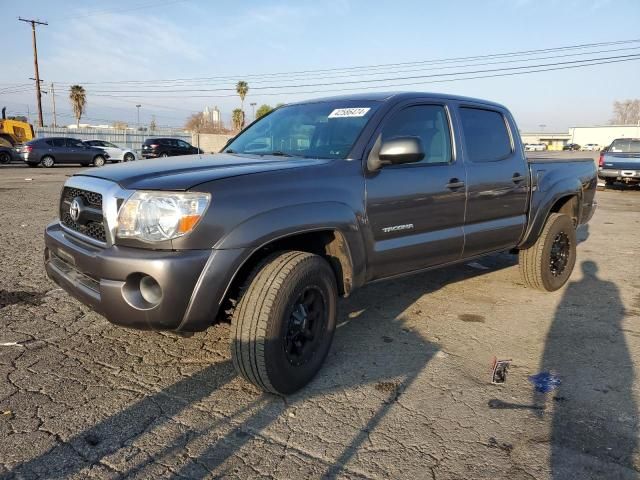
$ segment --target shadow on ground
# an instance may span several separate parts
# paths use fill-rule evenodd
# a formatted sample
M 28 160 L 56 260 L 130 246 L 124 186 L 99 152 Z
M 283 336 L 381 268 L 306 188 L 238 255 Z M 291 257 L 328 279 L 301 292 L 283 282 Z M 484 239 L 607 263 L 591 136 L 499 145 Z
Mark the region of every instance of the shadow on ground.
M 638 446 L 638 414 L 633 392 L 634 373 L 632 361 L 625 337 L 624 323 L 625 311 L 618 289 L 614 283 L 599 278 L 596 262 L 586 261 L 582 263 L 583 278 L 579 281 L 569 282 L 548 332 L 540 371 L 553 371 L 563 380 L 557 392 L 546 394 L 534 393 L 534 403 L 540 407 L 545 406 L 553 411 L 551 434 L 551 470 L 554 479 L 579 478 L 637 478 L 640 464 L 633 458 Z
M 338 328 L 330 363 L 307 388 L 285 400 L 269 394 L 257 394 L 229 415 L 214 416 L 200 409 L 198 414 L 205 419 L 197 426 L 183 431 L 155 451 L 145 452 L 142 460 L 129 461 L 120 473 L 126 476 L 144 475 L 153 464 L 164 459 L 183 457 L 179 466 L 171 471 L 174 478 L 200 478 L 228 473 L 220 470 L 225 462 L 233 456 L 246 444 L 283 416 L 288 408 L 328 394 L 347 391 L 366 384 L 372 385 L 382 398 L 369 419 L 360 425 L 353 437 L 341 439 L 341 452 L 329 461 L 314 458 L 314 462 L 324 463 L 324 477 L 334 477 L 343 472 L 348 472 L 347 464 L 388 413 L 396 400 L 408 389 L 440 348 L 405 326 L 404 312 L 419 298 L 448 284 L 515 265 L 517 258 L 506 253 L 481 259 L 485 270 L 462 265 L 367 287 L 341 303 Z M 130 446 L 144 435 L 158 429 L 227 385 L 235 376 L 231 362 L 226 360 L 210 366 L 156 393 L 147 396 L 31 460 L 18 465 L 9 475 L 18 478 L 57 478 L 78 475 L 81 470 L 98 465 L 104 466 L 106 458 Z M 216 438 L 194 456 L 184 454 L 187 446 L 206 436 Z M 349 364 L 348 374 L 330 376 L 328 371 L 340 370 L 335 366 Z M 356 358 L 365 368 L 359 370 L 354 366 Z M 308 430 L 313 431 L 317 426 L 309 423 Z M 374 305 L 366 299 L 376 298 Z

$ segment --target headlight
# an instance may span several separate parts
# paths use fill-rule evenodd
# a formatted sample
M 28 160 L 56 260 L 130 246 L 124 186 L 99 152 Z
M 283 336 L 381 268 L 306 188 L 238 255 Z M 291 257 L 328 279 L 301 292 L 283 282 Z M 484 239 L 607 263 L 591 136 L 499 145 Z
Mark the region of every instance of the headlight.
M 137 191 L 122 206 L 119 211 L 116 234 L 117 238 L 132 238 L 152 242 L 174 239 L 184 235 L 193 230 L 203 215 L 210 201 L 210 194 L 194 192 L 177 193 L 173 192 L 153 192 Z

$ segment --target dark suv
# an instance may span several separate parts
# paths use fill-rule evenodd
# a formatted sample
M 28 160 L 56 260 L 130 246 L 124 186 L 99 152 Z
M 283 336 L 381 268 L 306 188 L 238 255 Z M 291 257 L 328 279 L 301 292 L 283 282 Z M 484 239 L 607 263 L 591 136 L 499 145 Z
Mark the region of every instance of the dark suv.
M 142 157 L 147 158 L 167 157 L 172 156 L 186 155 L 204 153 L 203 151 L 180 139 L 168 138 L 150 138 L 145 141 L 142 146 Z
M 56 164 L 80 164 L 84 166 L 94 165 L 95 166 L 103 166 L 109 158 L 109 155 L 102 149 L 86 145 L 80 140 L 72 138 L 60 137 L 49 137 L 36 139 L 26 143 L 21 150 L 21 154 L 25 162 L 31 167 L 35 167 L 41 165 L 48 168 L 52 167 Z

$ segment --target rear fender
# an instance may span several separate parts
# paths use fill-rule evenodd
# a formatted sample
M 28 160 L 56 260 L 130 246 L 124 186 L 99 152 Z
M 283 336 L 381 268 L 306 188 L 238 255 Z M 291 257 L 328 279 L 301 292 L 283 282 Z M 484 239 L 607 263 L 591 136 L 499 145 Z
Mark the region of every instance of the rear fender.
M 575 203 L 577 211 L 575 213 L 577 219 L 580 220 L 582 213 L 582 206 L 583 188 L 581 183 L 578 178 L 563 178 L 556 181 L 552 178 L 552 172 L 549 172 L 549 176 L 544 176 L 539 181 L 537 185 L 536 190 L 532 191 L 532 195 L 528 227 L 522 240 L 517 248 L 524 249 L 531 247 L 536 241 L 541 233 L 543 228 L 550 213 L 554 211 L 554 207 L 562 203 L 568 198 L 575 197 L 577 201 Z

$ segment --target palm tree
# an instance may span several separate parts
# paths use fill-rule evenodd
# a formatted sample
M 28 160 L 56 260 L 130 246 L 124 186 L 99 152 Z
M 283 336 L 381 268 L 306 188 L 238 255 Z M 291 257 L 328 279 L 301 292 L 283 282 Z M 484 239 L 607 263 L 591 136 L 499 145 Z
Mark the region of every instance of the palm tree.
M 235 130 L 241 130 L 244 118 L 243 110 L 239 109 L 234 109 L 232 113 L 232 122 Z
M 77 125 L 78 129 L 81 116 L 85 112 L 86 104 L 86 94 L 85 90 L 82 86 L 78 85 L 74 85 L 70 87 L 69 98 L 72 104 L 72 107 L 77 121 Z
M 241 101 L 241 109 L 243 113 L 244 111 L 244 100 L 249 90 L 249 87 L 246 81 L 238 81 L 236 85 L 236 91 L 240 97 Z

